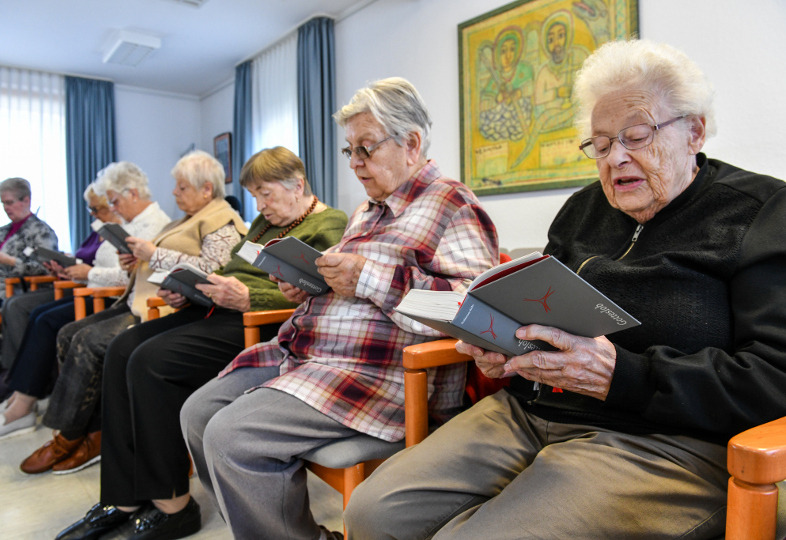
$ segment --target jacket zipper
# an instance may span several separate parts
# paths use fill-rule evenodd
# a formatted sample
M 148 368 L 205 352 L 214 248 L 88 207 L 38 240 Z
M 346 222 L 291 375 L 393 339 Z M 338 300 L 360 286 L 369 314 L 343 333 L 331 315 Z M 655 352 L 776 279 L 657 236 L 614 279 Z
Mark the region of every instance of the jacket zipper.
M 632 249 L 637 241 L 640 234 L 643 229 L 644 224 L 638 224 L 632 236 L 630 244 L 626 250 L 621 256 L 616 259 L 616 261 L 622 260 Z M 576 273 L 579 274 L 588 262 L 597 257 L 597 255 L 590 257 L 581 263 Z

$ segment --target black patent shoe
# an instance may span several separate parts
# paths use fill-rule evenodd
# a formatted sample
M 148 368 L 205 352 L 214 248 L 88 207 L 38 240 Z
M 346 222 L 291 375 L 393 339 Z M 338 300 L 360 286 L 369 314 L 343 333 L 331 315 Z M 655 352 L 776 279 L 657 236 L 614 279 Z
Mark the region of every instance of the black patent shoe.
M 100 538 L 104 540 L 174 540 L 188 536 L 199 531 L 201 527 L 201 512 L 198 504 L 192 496 L 186 506 L 180 511 L 174 514 L 167 514 L 159 510 L 152 504 L 143 507 L 136 511 L 128 521 Z
M 57 535 L 55 540 L 89 540 L 97 538 L 101 535 L 114 529 L 127 522 L 132 513 L 128 512 L 124 512 L 111 505 L 103 505 L 97 502 L 86 514 L 83 518 L 66 528 Z

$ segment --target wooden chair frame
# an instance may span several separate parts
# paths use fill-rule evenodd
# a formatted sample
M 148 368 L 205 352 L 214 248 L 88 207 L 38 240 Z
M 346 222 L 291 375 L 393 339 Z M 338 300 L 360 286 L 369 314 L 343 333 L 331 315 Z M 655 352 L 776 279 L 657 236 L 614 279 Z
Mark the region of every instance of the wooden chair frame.
M 97 313 L 106 309 L 106 299 L 118 297 L 124 293 L 126 287 L 97 287 L 93 288 L 83 287 L 78 287 L 73 290 L 75 315 L 76 320 L 80 320 L 86 316 L 86 300 L 88 296 L 93 296 L 93 312 Z

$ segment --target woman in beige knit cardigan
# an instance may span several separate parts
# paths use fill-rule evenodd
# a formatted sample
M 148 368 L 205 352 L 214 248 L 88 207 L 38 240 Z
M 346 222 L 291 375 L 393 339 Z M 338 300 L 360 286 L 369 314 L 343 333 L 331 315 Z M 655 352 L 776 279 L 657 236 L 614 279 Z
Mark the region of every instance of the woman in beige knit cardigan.
M 121 332 L 147 318 L 146 300 L 157 293 L 158 287 L 147 281 L 154 271 L 166 271 L 181 262 L 187 262 L 209 273 L 229 261 L 231 249 L 247 231 L 243 219 L 224 201 L 224 168 L 218 161 L 205 152 L 197 151 L 182 157 L 171 171 L 175 181 L 174 195 L 177 205 L 185 214 L 184 218 L 168 223 L 152 241 L 133 236 L 126 239 L 134 255 L 121 255 L 121 265 L 129 271 L 131 279 L 122 298 L 108 309 L 64 326 L 58 334 L 58 359 L 61 369 L 42 423 L 58 431 L 53 438 L 22 462 L 21 470 L 31 474 L 53 470 L 59 474 L 75 472 L 99 460 L 101 443 L 100 414 L 101 377 L 105 350 L 112 339 Z M 113 174 L 105 174 L 98 179 L 96 189 L 106 196 L 111 205 L 122 215 L 124 208 L 138 203 L 145 194 L 115 183 Z

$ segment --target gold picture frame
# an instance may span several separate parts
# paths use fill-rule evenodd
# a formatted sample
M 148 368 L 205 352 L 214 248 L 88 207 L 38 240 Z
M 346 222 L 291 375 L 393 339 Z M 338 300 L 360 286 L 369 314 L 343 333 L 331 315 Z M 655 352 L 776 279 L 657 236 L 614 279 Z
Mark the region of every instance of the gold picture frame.
M 585 58 L 602 43 L 616 39 L 636 36 L 638 32 L 638 0 L 519 0 L 459 24 L 461 167 L 462 181 L 479 195 L 551 189 L 585 185 L 597 178 L 595 162 L 585 157 L 578 149 L 578 136 L 574 126 L 575 104 L 571 99 L 572 80 Z

